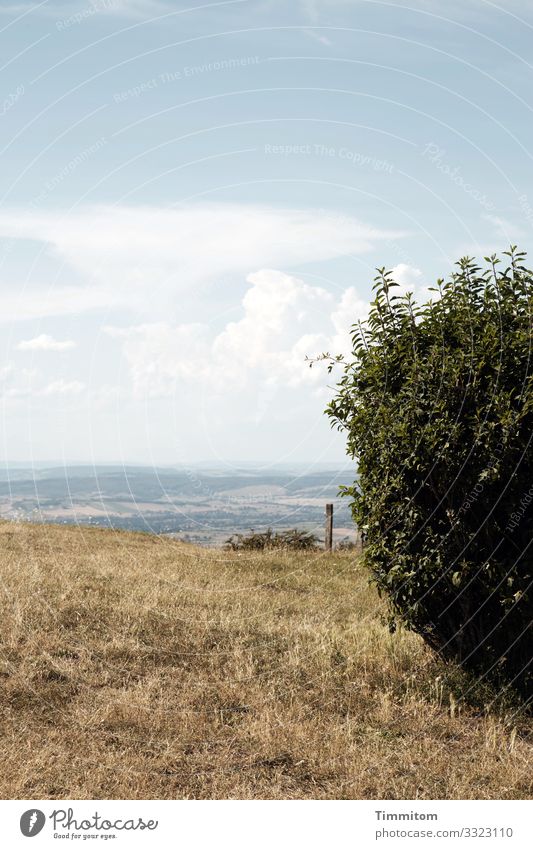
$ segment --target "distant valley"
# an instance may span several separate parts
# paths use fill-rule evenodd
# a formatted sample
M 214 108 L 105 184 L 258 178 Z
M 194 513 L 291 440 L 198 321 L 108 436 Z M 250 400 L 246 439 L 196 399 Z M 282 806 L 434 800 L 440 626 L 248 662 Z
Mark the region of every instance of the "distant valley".
M 19 464 L 0 471 L 0 519 L 76 524 L 142 531 L 173 536 L 182 540 L 210 546 L 222 545 L 233 533 L 264 530 L 268 527 L 280 530 L 296 527 L 313 532 L 323 538 L 324 511 L 326 502 L 334 502 L 334 540 L 355 539 L 356 533 L 347 500 L 338 497 L 339 485 L 352 483 L 353 477 L 345 470 L 282 468 L 264 470 L 247 466 L 235 469 L 183 468 L 106 465 L 99 466 L 79 465 L 30 468 Z

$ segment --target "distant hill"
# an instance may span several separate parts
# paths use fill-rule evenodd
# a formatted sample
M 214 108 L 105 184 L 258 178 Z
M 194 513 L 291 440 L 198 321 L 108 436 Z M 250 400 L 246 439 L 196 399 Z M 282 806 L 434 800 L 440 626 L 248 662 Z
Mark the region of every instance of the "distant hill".
M 0 518 L 91 525 L 175 535 L 179 538 L 207 545 L 218 545 L 233 533 L 251 530 L 264 530 L 270 526 L 280 530 L 295 526 L 322 534 L 325 502 L 335 502 L 335 523 L 338 538 L 355 538 L 355 531 L 348 504 L 338 497 L 339 485 L 350 482 L 346 472 L 336 469 L 307 472 L 301 469 L 276 469 L 269 471 L 247 467 L 229 473 L 226 469 L 125 466 L 95 466 L 74 465 L 66 467 L 9 468 L 0 475 Z

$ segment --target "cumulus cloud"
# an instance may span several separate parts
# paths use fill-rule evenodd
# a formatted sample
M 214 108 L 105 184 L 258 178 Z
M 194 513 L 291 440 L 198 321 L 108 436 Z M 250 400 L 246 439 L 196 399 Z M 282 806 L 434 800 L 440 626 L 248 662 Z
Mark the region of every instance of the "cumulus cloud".
M 343 294 L 331 315 L 331 319 L 334 329 L 334 333 L 331 339 L 329 350 L 331 354 L 341 354 L 348 358 L 352 350 L 351 339 L 351 332 L 354 325 L 359 321 L 364 321 L 368 315 L 369 305 L 367 301 L 361 299 L 354 288 L 350 286 Z
M 301 380 L 308 370 L 302 368 L 304 356 L 299 350 L 302 340 L 313 349 L 326 341 L 326 337 L 311 331 L 321 325 L 324 313 L 331 310 L 333 297 L 322 288 L 308 285 L 299 279 L 275 270 L 262 270 L 247 276 L 247 281 L 250 285 L 242 304 L 244 315 L 239 321 L 229 323 L 213 342 L 213 357 L 217 371 L 234 381 L 243 382 L 249 369 L 261 369 L 272 381 L 284 376 L 289 385 Z M 300 368 L 295 364 L 295 359 L 299 362 Z
M 63 351 L 71 349 L 75 347 L 75 342 L 71 340 L 60 341 L 47 334 L 42 334 L 34 338 L 27 340 L 23 340 L 18 343 L 17 349 L 23 351 Z
M 164 304 L 163 310 L 166 314 L 180 292 L 191 292 L 191 287 L 222 280 L 229 275 L 244 275 L 259 267 L 284 267 L 370 251 L 381 241 L 400 238 L 404 233 L 381 230 L 362 223 L 355 218 L 321 210 L 287 209 L 245 204 L 197 204 L 175 209 L 154 207 L 88 207 L 64 215 L 51 211 L 46 212 L 13 210 L 0 212 L 0 236 L 44 242 L 50 251 L 77 272 L 86 283 L 72 300 L 71 307 L 75 312 L 107 297 L 109 303 L 127 305 L 146 314 L 147 304 Z
M 421 270 L 415 267 L 405 263 L 400 263 L 392 268 L 392 273 L 394 280 L 398 285 L 406 290 L 410 290 L 412 291 L 421 284 L 423 275 Z
M 306 387 L 312 392 L 323 392 L 324 372 L 320 367 L 310 369 L 306 357 L 314 358 L 323 352 L 349 357 L 352 351 L 351 334 L 354 324 L 367 318 L 369 304 L 352 286 L 336 294 L 279 270 L 263 269 L 247 276 L 248 288 L 242 300 L 240 317 L 215 331 L 204 323 L 174 324 L 167 322 L 146 323 L 124 328 L 106 327 L 104 332 L 120 341 L 128 365 L 135 397 L 170 397 L 187 387 L 214 398 L 260 391 L 263 405 L 281 388 L 292 389 Z M 406 264 L 400 264 L 392 271 L 402 288 L 420 295 L 424 292 L 422 271 Z
M 208 338 L 208 329 L 205 325 L 192 323 L 174 326 L 163 322 L 158 322 L 125 328 L 105 327 L 104 331 L 110 336 L 122 340 L 124 355 L 130 367 L 131 378 L 136 395 L 157 397 L 171 394 L 177 381 L 192 381 L 200 383 L 208 377 L 210 366 L 210 348 Z
M 417 303 L 421 304 L 426 303 L 430 300 L 434 300 L 438 295 L 430 288 L 435 284 L 427 281 L 424 274 L 421 269 L 406 263 L 400 263 L 391 269 L 393 278 L 398 285 L 394 292 L 395 296 L 400 296 L 404 295 L 408 292 L 412 292 Z
M 260 384 L 272 394 L 278 386 L 291 388 L 307 385 L 311 389 L 324 381 L 319 369 L 310 369 L 304 358 L 324 352 L 348 353 L 350 349 L 350 326 L 359 318 L 364 318 L 368 310 L 368 303 L 361 299 L 353 288 L 346 289 L 339 298 L 322 288 L 280 271 L 264 269 L 247 276 L 248 289 L 243 299 L 241 318 L 228 323 L 216 333 L 203 324 L 173 324 L 161 322 L 125 328 L 107 327 L 107 334 L 123 341 L 123 352 L 129 366 L 135 394 L 139 397 L 171 395 L 184 385 L 199 386 L 212 395 L 225 395 L 244 392 L 248 387 Z
M 398 287 L 394 291 L 395 296 L 401 296 L 409 292 L 413 293 L 416 301 L 420 303 L 425 303 L 431 298 L 435 299 L 435 293 L 431 292 L 427 282 L 421 269 L 406 263 L 399 263 L 391 269 L 393 278 Z

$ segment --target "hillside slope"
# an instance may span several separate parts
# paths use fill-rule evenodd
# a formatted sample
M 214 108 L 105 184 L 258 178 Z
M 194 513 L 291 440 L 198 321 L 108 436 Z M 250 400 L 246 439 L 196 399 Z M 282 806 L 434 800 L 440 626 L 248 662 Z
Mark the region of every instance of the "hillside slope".
M 250 556 L 200 549 L 148 535 L 86 529 L 1 523 L 0 709 L 0 796 L 6 798 L 531 798 L 531 721 L 512 713 L 487 716 L 471 703 L 459 709 L 454 702 L 465 680 L 433 659 L 416 636 L 402 632 L 391 635 L 382 623 L 383 607 L 352 555 L 275 553 Z

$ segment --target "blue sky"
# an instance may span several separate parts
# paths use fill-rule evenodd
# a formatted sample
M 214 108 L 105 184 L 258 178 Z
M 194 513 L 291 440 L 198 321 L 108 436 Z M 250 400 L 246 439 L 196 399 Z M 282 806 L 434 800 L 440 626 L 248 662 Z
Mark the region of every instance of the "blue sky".
M 1 197 L 0 221 L 2 457 L 13 460 L 170 463 L 203 461 L 334 462 L 344 457 L 344 437 L 332 430 L 322 412 L 331 394 L 324 369 L 309 370 L 304 359 L 325 350 L 347 352 L 349 324 L 366 314 L 375 266 L 394 268 L 399 283 L 424 298 L 435 279 L 448 274 L 458 256 L 504 250 L 512 240 L 529 249 L 533 225 L 531 115 L 533 14 L 527 2 L 323 0 L 247 0 L 191 5 L 153 0 L 48 0 L 37 3 L 0 3 L 1 75 L 0 119 Z

